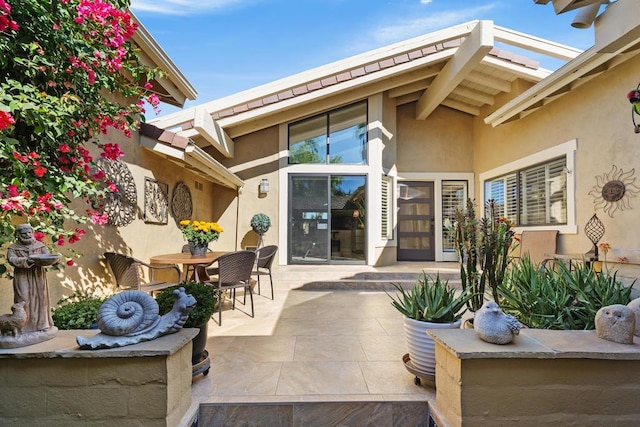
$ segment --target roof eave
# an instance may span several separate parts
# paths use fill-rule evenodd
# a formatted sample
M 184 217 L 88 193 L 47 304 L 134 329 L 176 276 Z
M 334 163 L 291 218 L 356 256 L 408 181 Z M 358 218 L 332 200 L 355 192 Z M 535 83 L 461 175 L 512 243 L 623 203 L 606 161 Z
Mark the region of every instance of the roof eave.
M 148 31 L 134 14 L 130 12 L 133 20 L 138 26 L 137 30 L 134 34 L 132 38 L 134 42 L 155 65 L 166 73 L 166 77 L 156 79 L 157 83 L 166 90 L 169 96 L 162 100 L 175 106 L 182 107 L 187 99 L 195 100 L 197 96 L 197 91 Z
M 595 45 L 564 65 L 552 74 L 518 96 L 485 118 L 484 122 L 494 127 L 504 123 L 516 120 L 541 103 L 548 103 L 558 98 L 555 94 L 582 77 L 587 76 L 598 67 L 610 61 L 623 61 L 629 57 L 621 54 L 640 43 L 640 23 L 636 21 L 640 13 L 640 2 L 636 1 L 632 2 L 617 1 L 608 6 L 607 10 L 596 19 L 595 26 Z

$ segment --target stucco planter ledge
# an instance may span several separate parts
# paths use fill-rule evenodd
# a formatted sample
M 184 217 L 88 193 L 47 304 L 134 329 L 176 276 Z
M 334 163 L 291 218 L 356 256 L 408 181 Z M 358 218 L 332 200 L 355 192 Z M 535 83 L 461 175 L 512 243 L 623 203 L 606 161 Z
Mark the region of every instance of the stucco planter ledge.
M 180 426 L 192 405 L 191 390 L 192 373 L 191 354 L 191 341 L 198 333 L 197 329 L 187 328 L 151 341 L 118 348 L 98 350 L 80 350 L 75 339 L 79 335 L 90 337 L 100 331 L 94 330 L 77 330 L 59 331 L 55 339 L 25 347 L 10 349 L 0 349 L 0 393 L 3 397 L 0 401 L 0 425 L 34 425 L 38 424 L 83 425 L 90 423 L 142 424 L 152 426 Z
M 512 343 L 504 345 L 490 344 L 479 339 L 472 329 L 427 331 L 435 341 L 436 365 L 436 400 L 430 407 L 430 414 L 438 427 L 484 425 L 498 426 L 559 425 L 605 425 L 609 426 L 640 425 L 640 407 L 637 403 L 637 397 L 640 393 L 640 338 L 634 336 L 634 344 L 620 344 L 598 338 L 595 331 L 560 331 L 529 329 L 522 330 Z

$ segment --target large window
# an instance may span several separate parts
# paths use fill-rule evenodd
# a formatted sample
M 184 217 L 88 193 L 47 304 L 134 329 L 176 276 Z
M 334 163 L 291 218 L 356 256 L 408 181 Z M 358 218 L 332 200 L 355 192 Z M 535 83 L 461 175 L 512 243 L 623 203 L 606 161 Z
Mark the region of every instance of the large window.
M 484 185 L 484 200 L 494 199 L 501 210 L 500 215 L 506 217 L 517 225 L 522 226 L 533 226 L 567 224 L 567 163 L 566 156 L 557 158 L 496 177 L 485 180 Z
M 367 101 L 355 104 L 294 123 L 289 125 L 289 164 L 309 163 L 320 164 L 336 163 L 345 164 L 366 164 L 367 154 Z

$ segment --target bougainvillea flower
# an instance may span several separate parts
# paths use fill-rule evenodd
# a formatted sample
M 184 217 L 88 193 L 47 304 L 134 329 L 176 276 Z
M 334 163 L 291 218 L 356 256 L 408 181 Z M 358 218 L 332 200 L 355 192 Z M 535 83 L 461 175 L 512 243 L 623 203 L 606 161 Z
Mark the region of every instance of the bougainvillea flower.
M 1 130 L 5 129 L 14 124 L 15 124 L 15 120 L 11 114 L 11 113 L 0 111 L 0 130 Z

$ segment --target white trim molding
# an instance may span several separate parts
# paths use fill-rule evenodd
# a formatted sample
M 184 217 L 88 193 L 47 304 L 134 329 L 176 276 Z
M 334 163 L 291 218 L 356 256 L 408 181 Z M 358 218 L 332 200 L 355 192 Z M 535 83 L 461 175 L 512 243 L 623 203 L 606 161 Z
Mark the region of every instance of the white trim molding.
M 443 237 L 442 228 L 443 224 L 442 205 L 442 181 L 467 181 L 468 185 L 467 194 L 470 198 L 475 192 L 475 180 L 473 172 L 441 173 L 399 173 L 398 177 L 396 181 L 396 185 L 406 181 L 434 182 L 434 222 L 435 262 L 454 261 L 458 261 L 458 257 L 456 252 L 444 252 L 442 242 Z M 396 223 L 393 225 L 397 226 L 397 219 L 395 219 Z
M 577 149 L 577 138 L 542 151 L 538 152 L 479 174 L 479 192 L 480 196 L 479 200 L 484 201 L 484 184 L 486 180 L 501 176 L 511 172 L 551 160 L 558 157 L 566 156 L 567 181 L 567 225 L 551 225 L 524 227 L 515 227 L 516 233 L 521 233 L 523 229 L 530 230 L 557 230 L 562 234 L 577 234 L 578 230 L 576 219 L 575 175 L 575 153 Z

